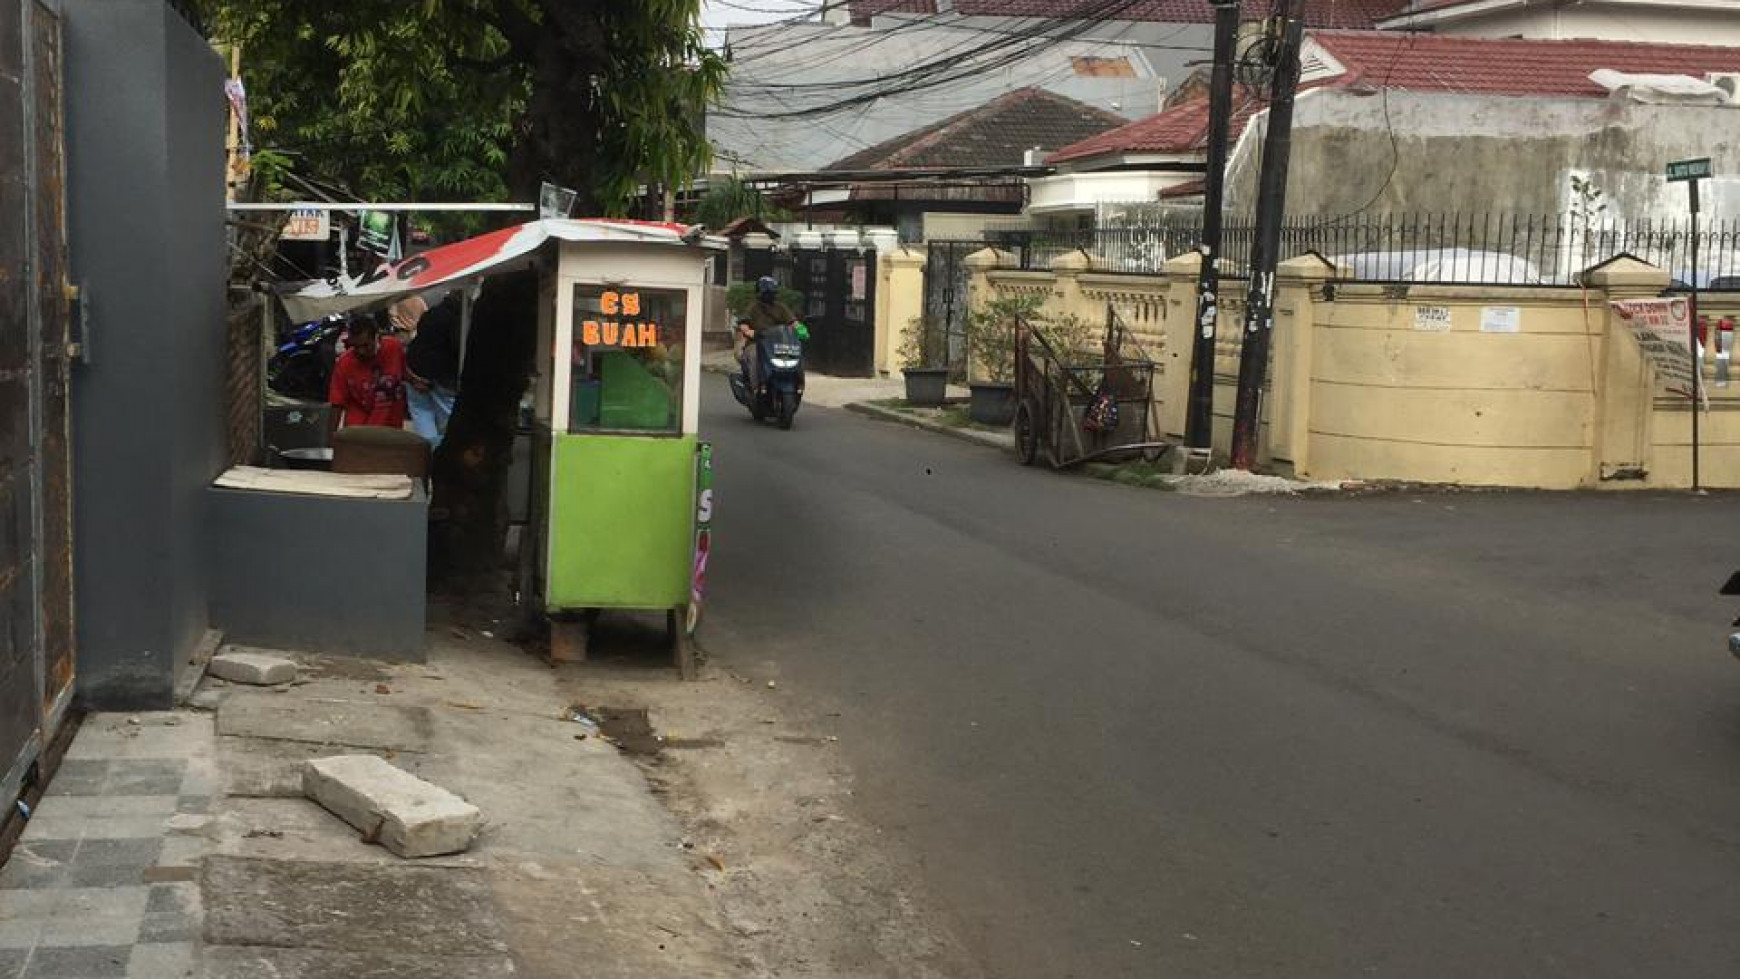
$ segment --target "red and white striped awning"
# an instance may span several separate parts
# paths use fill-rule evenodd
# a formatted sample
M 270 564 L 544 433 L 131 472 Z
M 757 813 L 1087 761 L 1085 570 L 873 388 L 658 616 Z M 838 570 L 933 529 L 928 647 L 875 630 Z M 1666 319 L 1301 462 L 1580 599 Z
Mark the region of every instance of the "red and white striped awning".
M 425 251 L 393 263 L 384 263 L 366 276 L 331 281 L 318 280 L 279 296 L 292 322 L 303 323 L 338 314 L 384 306 L 411 294 L 518 267 L 549 241 L 651 244 L 682 247 L 724 247 L 724 241 L 701 236 L 699 228 L 679 224 L 612 219 L 545 219 L 499 230 Z

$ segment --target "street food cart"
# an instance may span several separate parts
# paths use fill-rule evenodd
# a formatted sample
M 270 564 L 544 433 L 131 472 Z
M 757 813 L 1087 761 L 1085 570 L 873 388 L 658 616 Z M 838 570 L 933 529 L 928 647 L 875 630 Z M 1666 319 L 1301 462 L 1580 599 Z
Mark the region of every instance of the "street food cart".
M 553 352 L 548 369 L 539 366 L 535 398 L 539 444 L 533 456 L 548 472 L 534 471 L 531 529 L 536 549 L 526 588 L 553 614 L 553 652 L 583 655 L 588 621 L 600 609 L 666 610 L 674 657 L 687 676 L 694 668 L 688 641 L 692 606 L 699 601 L 697 550 L 704 561 L 705 540 L 698 542 L 697 521 L 705 515 L 698 487 L 710 462 L 697 440 L 703 298 L 710 258 L 703 247 L 676 240 L 662 242 L 606 240 L 562 241 L 541 302 L 540 350 Z M 580 612 L 578 624 L 560 617 Z
M 409 294 L 538 263 L 541 273 L 538 357 L 531 388 L 534 441 L 529 519 L 521 543 L 521 600 L 552 617 L 552 656 L 582 659 L 589 625 L 600 610 L 664 611 L 675 661 L 687 678 L 695 670 L 689 638 L 697 622 L 708 552 L 711 469 L 710 448 L 697 440 L 703 301 L 712 255 L 723 243 L 680 225 L 624 221 L 547 219 L 473 238 L 409 257 L 359 282 L 317 283 L 283 298 L 293 319 L 382 306 Z

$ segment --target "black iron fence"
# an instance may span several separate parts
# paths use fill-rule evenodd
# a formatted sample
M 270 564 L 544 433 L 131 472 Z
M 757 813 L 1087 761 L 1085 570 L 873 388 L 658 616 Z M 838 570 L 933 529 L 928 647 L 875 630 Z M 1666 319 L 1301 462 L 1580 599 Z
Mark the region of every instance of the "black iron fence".
M 1583 269 L 1625 253 L 1668 271 L 1678 287 L 1740 290 L 1740 219 L 1705 222 L 1697 234 L 1699 253 L 1694 271 L 1690 219 L 1622 222 L 1578 215 L 1434 214 L 1429 213 L 1324 217 L 1302 216 L 1283 223 L 1280 260 L 1315 252 L 1351 270 L 1351 280 L 1382 283 L 1543 286 L 1575 285 Z M 1096 270 L 1135 274 L 1158 274 L 1168 259 L 1195 251 L 1201 238 L 1199 220 L 1183 220 L 1173 223 L 1067 231 L 1014 230 L 987 232 L 983 242 L 1015 253 L 1022 269 L 1045 269 L 1061 254 L 1081 250 L 1094 257 Z M 1222 259 L 1238 275 L 1248 266 L 1256 227 L 1248 217 L 1229 216 L 1223 235 Z

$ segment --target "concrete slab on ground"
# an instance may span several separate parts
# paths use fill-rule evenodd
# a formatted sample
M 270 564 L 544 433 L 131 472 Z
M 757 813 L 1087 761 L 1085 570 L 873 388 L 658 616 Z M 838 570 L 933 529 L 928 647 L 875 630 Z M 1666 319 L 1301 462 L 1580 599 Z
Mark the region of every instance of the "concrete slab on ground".
M 385 950 L 364 952 L 324 949 L 216 946 L 204 949 L 201 979 L 258 979 L 269 976 L 275 979 L 402 979 L 407 976 L 422 979 L 503 979 L 520 975 L 509 957 L 475 957 L 453 958 Z
M 206 860 L 200 883 L 204 897 L 206 954 L 233 970 L 213 975 L 372 975 L 469 976 L 513 974 L 513 968 L 487 875 L 481 870 L 451 867 L 271 860 L 213 856 Z M 308 970 L 336 968 L 342 962 L 350 967 L 343 972 Z
M 428 707 L 324 698 L 315 700 L 274 693 L 238 691 L 225 698 L 217 710 L 217 733 L 222 736 L 261 738 L 360 748 L 370 748 L 411 752 L 428 751 L 431 726 Z
M 394 854 L 408 858 L 445 855 L 466 850 L 481 828 L 483 817 L 479 809 L 444 788 L 414 776 L 376 756 L 351 754 L 311 760 L 303 766 L 304 794 L 363 833 L 365 840 L 377 841 Z
M 231 682 L 267 686 L 289 683 L 297 678 L 297 666 L 295 662 L 284 657 L 240 647 L 225 647 L 209 662 L 208 671 L 211 675 Z

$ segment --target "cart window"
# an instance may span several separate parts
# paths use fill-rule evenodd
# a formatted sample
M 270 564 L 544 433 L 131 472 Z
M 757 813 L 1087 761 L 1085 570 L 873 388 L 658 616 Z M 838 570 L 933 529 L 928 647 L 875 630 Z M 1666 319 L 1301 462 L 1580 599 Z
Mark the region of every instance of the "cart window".
M 680 433 L 682 424 L 686 313 L 686 290 L 677 289 L 647 289 L 584 284 L 575 286 L 569 431 L 633 431 Z

